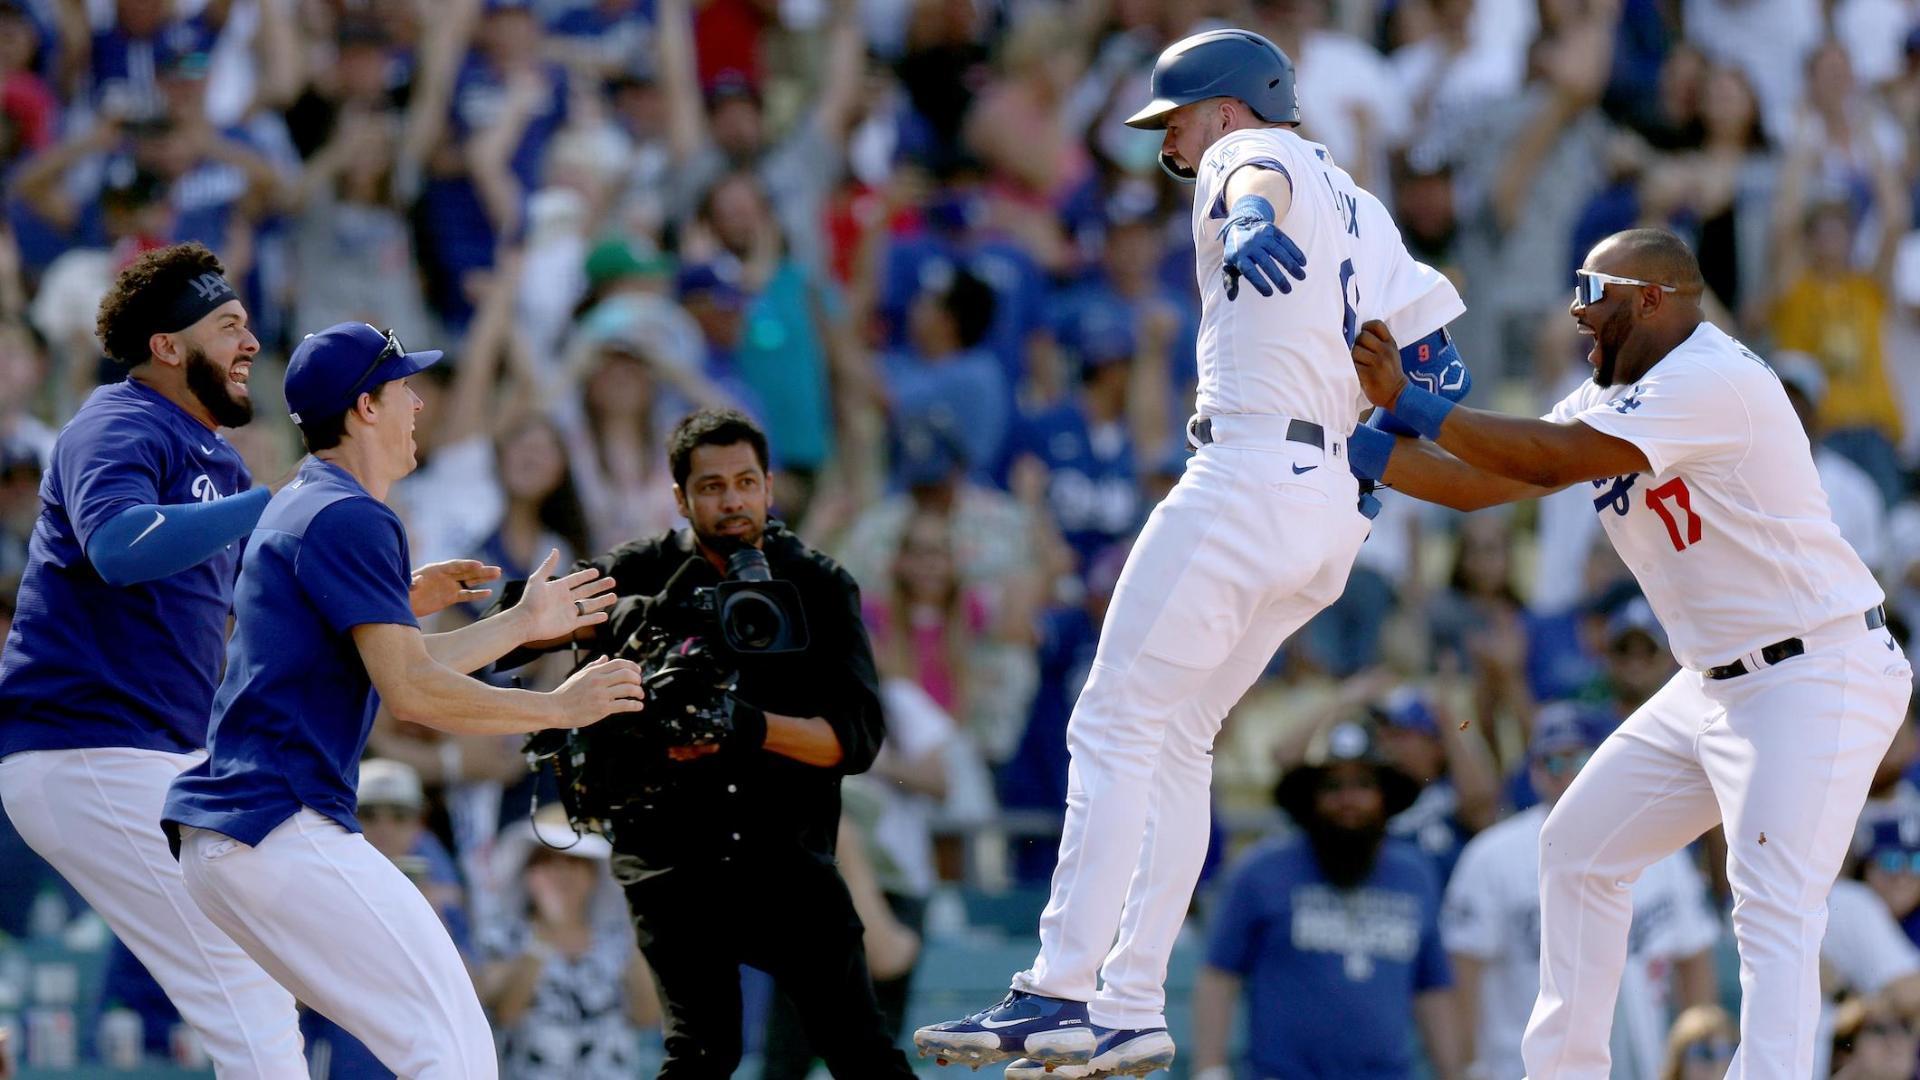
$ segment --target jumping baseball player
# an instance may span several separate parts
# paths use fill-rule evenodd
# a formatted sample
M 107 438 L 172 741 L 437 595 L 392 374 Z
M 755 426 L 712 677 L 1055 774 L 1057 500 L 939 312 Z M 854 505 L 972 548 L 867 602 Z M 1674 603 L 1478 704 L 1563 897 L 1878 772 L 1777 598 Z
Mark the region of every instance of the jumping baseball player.
M 1188 428 L 1197 452 L 1175 489 L 1150 517 L 1120 578 L 1090 673 L 1069 725 L 1070 785 L 1060 860 L 1040 929 L 1041 952 L 1003 1001 L 971 1016 L 915 1032 L 921 1054 L 973 1065 L 1016 1058 L 1007 1075 L 1140 1075 L 1171 1064 L 1175 1051 L 1164 1021 L 1164 972 L 1207 849 L 1212 743 L 1225 715 L 1289 635 L 1339 595 L 1368 527 L 1344 453 L 1345 436 L 1365 407 L 1347 357 L 1363 315 L 1392 313 L 1409 335 L 1434 334 L 1418 374 L 1452 369 L 1454 377 L 1431 380 L 1447 395 L 1465 393 L 1464 369 L 1439 330 L 1463 309 L 1446 279 L 1412 262 L 1378 201 L 1356 187 L 1322 147 L 1298 137 L 1292 63 L 1257 34 L 1228 29 L 1188 37 L 1163 52 L 1152 75 L 1153 100 L 1127 123 L 1164 132 L 1162 166 L 1197 187 L 1193 214 L 1202 314 L 1198 340 L 1198 411 Z
M 371 692 L 399 719 L 458 733 L 507 734 L 590 724 L 609 714 L 640 710 L 640 670 L 629 661 L 595 661 L 550 694 L 496 688 L 464 676 L 526 641 L 560 637 L 605 620 L 613 583 L 592 569 L 549 580 L 558 552 L 549 555 L 514 609 L 448 633 L 423 637 L 410 607 L 406 541 L 400 522 L 383 501 L 392 484 L 415 467 L 413 427 L 421 403 L 405 380 L 440 357 L 439 351 L 408 353 L 396 338 L 364 324 L 341 324 L 304 339 L 289 360 L 285 397 L 312 455 L 260 515 L 235 591 L 236 625 L 208 731 L 208 757 L 175 779 L 160 816 L 179 857 L 186 890 L 201 911 L 283 986 L 362 1041 L 390 1070 L 416 1080 L 485 1080 L 497 1074 L 494 1044 L 467 970 L 429 902 L 399 869 L 364 840 L 355 817 L 357 769 L 376 709 Z
M 96 390 L 59 434 L 45 480 L 14 621 L 0 665 L 0 800 L 22 837 L 65 878 L 146 966 L 203 1042 L 219 1076 L 292 1080 L 307 1076 L 293 998 L 202 916 L 187 896 L 158 824 L 168 783 L 200 759 L 220 665 L 240 545 L 267 504 L 268 490 L 254 487 L 239 455 L 215 429 L 245 425 L 253 414 L 247 382 L 258 343 L 216 256 L 196 243 L 148 251 L 122 272 L 98 309 L 97 330 L 108 355 L 130 367 L 126 381 Z
M 1741 1042 L 1729 1076 L 1802 1079 L 1812 1073 L 1819 1006 L 1819 948 L 1827 923 L 1826 903 L 1874 772 L 1904 716 L 1911 690 L 1911 666 L 1884 626 L 1882 590 L 1833 524 L 1802 428 L 1777 377 L 1759 357 L 1703 319 L 1699 264 L 1678 238 L 1655 229 L 1616 233 L 1594 248 L 1577 274 L 1572 316 L 1592 341 L 1593 376 L 1540 421 L 1458 407 L 1406 382 L 1390 332 L 1370 322 L 1353 355 L 1366 394 L 1433 443 L 1358 431 L 1350 444 L 1357 466 L 1408 494 L 1465 510 L 1522 499 L 1588 481 L 1602 525 L 1645 592 L 1683 668 L 1605 742 L 1550 813 L 1541 838 L 1542 984 L 1521 1048 L 1534 1080 L 1597 1080 L 1609 1074 L 1608 1037 L 1628 942 L 1630 887 L 1645 868 L 1719 823 L 1725 826 L 1741 974 Z

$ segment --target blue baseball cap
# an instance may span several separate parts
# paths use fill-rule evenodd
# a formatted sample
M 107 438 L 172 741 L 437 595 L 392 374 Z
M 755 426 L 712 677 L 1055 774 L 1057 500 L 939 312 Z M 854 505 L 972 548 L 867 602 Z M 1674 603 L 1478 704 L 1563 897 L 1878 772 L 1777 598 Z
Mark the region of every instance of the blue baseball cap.
M 284 393 L 291 418 L 297 425 L 347 413 L 361 393 L 371 391 L 383 384 L 407 377 L 439 361 L 444 354 L 439 350 L 408 352 L 391 330 L 385 333 L 364 322 L 340 323 L 304 338 L 291 354 L 284 382 Z
M 1438 720 L 1426 699 L 1416 690 L 1410 687 L 1404 687 L 1394 691 L 1372 710 L 1377 722 L 1383 726 L 1413 731 L 1432 737 L 1438 737 Z
M 1531 759 L 1538 761 L 1555 754 L 1597 748 L 1616 726 L 1611 716 L 1596 707 L 1565 701 L 1551 703 L 1542 708 L 1536 716 L 1528 750 Z
M 1056 334 L 1063 349 L 1078 362 L 1082 375 L 1113 362 L 1132 360 L 1135 344 L 1128 311 L 1120 303 L 1104 300 L 1091 300 L 1076 307 L 1057 329 Z

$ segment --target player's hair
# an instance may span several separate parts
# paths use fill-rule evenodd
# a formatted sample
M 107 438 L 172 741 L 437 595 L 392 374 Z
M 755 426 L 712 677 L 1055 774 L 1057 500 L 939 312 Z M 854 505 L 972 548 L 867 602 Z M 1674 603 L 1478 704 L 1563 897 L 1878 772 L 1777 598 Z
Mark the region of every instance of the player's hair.
M 941 299 L 941 306 L 953 320 L 961 346 L 968 349 L 978 346 L 988 336 L 997 310 L 997 296 L 990 285 L 969 271 L 963 269 L 957 271 Z
M 345 437 L 348 417 L 354 410 L 350 408 L 337 414 L 303 422 L 297 425 L 301 433 L 306 452 L 313 453 L 338 447 Z M 399 380 L 392 380 L 377 385 L 366 391 L 378 402 L 388 387 Z
M 701 409 L 681 419 L 673 428 L 667 441 L 670 470 L 676 486 L 684 488 L 691 474 L 693 452 L 700 446 L 729 446 L 744 442 L 750 445 L 763 472 L 769 469 L 769 448 L 765 432 L 746 414 L 735 409 Z
M 108 358 L 133 367 L 151 359 L 150 340 L 181 292 L 203 274 L 225 275 L 222 263 L 210 249 L 197 242 L 187 242 L 145 252 L 123 269 L 97 309 L 96 334 Z
M 1684 292 L 1700 292 L 1706 287 L 1696 256 L 1679 236 L 1667 230 L 1655 228 L 1636 228 L 1617 233 L 1611 239 L 1628 257 L 1628 274 L 1675 287 Z

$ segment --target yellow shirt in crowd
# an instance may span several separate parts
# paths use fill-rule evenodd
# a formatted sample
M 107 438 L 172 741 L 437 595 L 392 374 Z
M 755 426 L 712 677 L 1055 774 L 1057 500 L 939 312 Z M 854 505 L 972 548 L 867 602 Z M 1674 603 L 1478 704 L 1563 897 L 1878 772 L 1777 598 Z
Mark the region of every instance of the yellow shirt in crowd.
M 1896 399 L 1885 369 L 1882 329 L 1888 301 L 1880 285 L 1869 275 L 1853 272 L 1829 279 L 1805 274 L 1782 296 L 1774 315 L 1775 347 L 1807 353 L 1819 361 L 1828 379 L 1827 393 L 1819 414 L 1820 424 L 1829 431 L 1866 427 L 1877 429 L 1897 444 L 1902 427 Z

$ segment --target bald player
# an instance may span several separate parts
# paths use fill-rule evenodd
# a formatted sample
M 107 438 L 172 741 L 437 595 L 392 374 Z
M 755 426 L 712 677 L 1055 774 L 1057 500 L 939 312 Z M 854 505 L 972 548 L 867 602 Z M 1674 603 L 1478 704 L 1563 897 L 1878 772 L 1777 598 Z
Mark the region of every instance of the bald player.
M 1593 342 L 1587 358 L 1595 373 L 1542 420 L 1511 417 L 1452 404 L 1407 381 L 1387 327 L 1370 321 L 1356 343 L 1353 359 L 1366 395 L 1432 442 L 1362 429 L 1350 441 L 1356 467 L 1413 496 L 1467 511 L 1589 483 L 1601 522 L 1667 631 L 1681 670 L 1606 741 L 1547 818 L 1541 840 L 1542 986 L 1521 1047 L 1529 1077 L 1576 1080 L 1609 1076 L 1608 1036 L 1628 942 L 1632 884 L 1646 867 L 1723 823 L 1742 976 L 1741 1039 L 1730 1077 L 1805 1078 L 1813 1069 L 1826 902 L 1875 769 L 1906 712 L 1911 666 L 1884 626 L 1883 592 L 1832 521 L 1804 432 L 1775 373 L 1757 355 L 1704 320 L 1698 262 L 1677 237 L 1659 230 L 1630 230 L 1602 241 L 1577 273 L 1571 315 Z

